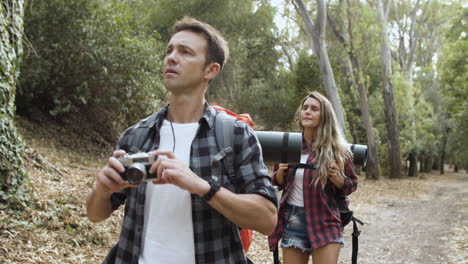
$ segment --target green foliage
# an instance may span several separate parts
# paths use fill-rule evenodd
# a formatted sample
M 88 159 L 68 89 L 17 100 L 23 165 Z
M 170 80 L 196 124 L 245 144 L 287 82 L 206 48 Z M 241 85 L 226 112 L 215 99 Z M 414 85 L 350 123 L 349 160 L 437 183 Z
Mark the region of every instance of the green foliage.
M 210 102 L 223 105 L 235 111 L 251 112 L 259 107 L 239 103 L 246 93 L 258 98 L 277 77 L 278 53 L 275 48 L 279 40 L 275 36 L 276 27 L 273 22 L 274 10 L 268 2 L 252 0 L 207 2 L 200 0 L 186 0 L 183 5 L 174 4 L 172 0 L 149 1 L 85 0 L 70 1 L 58 0 L 30 1 L 26 18 L 26 34 L 31 44 L 23 66 L 21 78 L 21 90 L 17 99 L 18 110 L 22 113 L 34 113 L 37 107 L 55 117 L 64 118 L 67 114 L 85 110 L 96 124 L 104 123 L 106 133 L 115 135 L 121 128 L 123 124 L 131 123 L 152 111 L 160 104 L 165 95 L 160 78 L 164 43 L 169 40 L 174 22 L 184 16 L 191 16 L 211 24 L 222 32 L 229 43 L 232 56 L 220 75 L 210 85 L 207 96 Z M 264 116 L 267 112 L 260 112 L 258 116 Z M 273 102 L 280 99 L 268 97 Z M 260 108 L 270 112 L 272 108 Z M 265 90 L 257 89 L 259 85 Z
M 13 201 L 23 203 L 26 199 L 24 191 L 21 187 L 25 177 L 24 166 L 22 156 L 24 145 L 15 127 L 13 120 L 15 112 L 15 104 L 14 106 L 16 82 L 19 74 L 19 66 L 23 53 L 22 45 L 23 35 L 23 0 L 9 0 L 0 5 L 0 68 L 1 72 L 0 79 L 0 181 L 0 203 L 12 203 Z
M 57 118 L 65 118 L 67 114 L 79 112 L 89 115 L 103 130 L 104 136 L 112 137 L 119 130 L 153 111 L 159 104 L 165 93 L 160 81 L 163 46 L 156 33 L 148 33 L 144 27 L 133 17 L 127 2 L 109 1 L 105 2 L 92 0 L 65 1 L 61 0 L 29 1 L 25 22 L 25 33 L 30 43 L 29 49 L 22 66 L 20 79 L 21 89 L 17 98 L 18 110 L 25 114 L 37 111 L 37 107 Z M 112 4 L 112 8 L 107 8 L 106 4 Z
M 465 99 L 468 98 L 468 8 L 461 8 L 458 13 L 452 20 L 446 34 L 446 44 L 440 57 L 439 68 L 442 86 L 442 93 L 444 105 L 442 111 L 445 118 L 445 126 L 449 132 L 448 138 L 447 149 L 448 158 L 454 163 L 460 166 L 468 166 L 468 140 L 466 136 L 466 131 L 468 131 L 468 104 Z
M 250 86 L 250 90 L 243 90 L 242 99 L 237 101 L 240 109 L 249 109 L 248 112 L 253 116 L 254 120 L 260 121 L 265 126 L 261 129 L 272 130 L 298 130 L 296 114 L 300 102 L 302 98 L 312 91 L 319 91 L 324 94 L 321 77 L 318 64 L 316 57 L 303 52 L 301 52 L 293 67 L 295 71 L 281 70 L 276 78 L 272 80 L 259 81 L 255 84 Z
M 278 53 L 275 47 L 280 41 L 275 37 L 276 28 L 273 22 L 274 10 L 267 1 L 245 0 L 234 1 L 226 0 L 213 1 L 195 0 L 186 0 L 183 5 L 175 4 L 173 0 L 161 0 L 157 1 L 147 1 L 142 5 L 146 10 L 150 10 L 148 30 L 153 29 L 160 33 L 163 40 L 168 41 L 170 37 L 173 23 L 184 16 L 190 16 L 210 24 L 219 30 L 228 41 L 231 57 L 221 73 L 209 86 L 207 97 L 210 102 L 222 105 L 235 111 L 252 113 L 260 108 L 264 111 L 256 114 L 260 116 L 266 115 L 272 108 L 261 108 L 243 102 L 246 94 L 258 98 L 264 94 L 271 81 L 277 78 Z M 280 98 L 273 98 L 269 95 L 272 103 Z
M 170 38 L 174 22 L 184 16 L 191 16 L 211 24 L 222 32 L 229 43 L 231 58 L 221 73 L 209 86 L 207 100 L 237 112 L 249 112 L 263 129 L 297 129 L 294 119 L 299 100 L 310 90 L 324 91 L 316 58 L 309 54 L 310 43 L 303 44 L 305 36 L 300 33 L 293 40 L 287 39 L 285 32 L 302 32 L 297 28 L 290 27 L 280 35 L 274 23 L 275 10 L 268 1 L 255 0 L 223 1 L 187 0 L 180 5 L 173 0 L 134 0 L 130 1 L 108 0 L 36 0 L 27 2 L 25 22 L 26 52 L 21 69 L 20 84 L 16 98 L 18 112 L 29 114 L 39 110 L 59 119 L 67 120 L 69 114 L 78 113 L 87 116 L 98 128 L 103 136 L 112 139 L 125 127 L 152 112 L 161 105 L 165 94 L 161 79 L 161 70 L 164 46 Z M 440 61 L 439 74 L 433 71 L 433 55 L 441 43 L 442 18 L 451 17 L 451 11 L 443 2 L 430 2 L 424 17 L 428 20 L 418 26 L 420 37 L 416 49 L 414 81 L 411 85 L 399 74 L 398 63 L 393 63 L 395 75 L 392 80 L 395 87 L 395 98 L 403 152 L 417 149 L 420 155 L 433 156 L 442 141 L 438 135 L 448 127 L 452 133 L 448 140 L 464 142 L 462 136 L 466 128 L 466 103 L 459 98 L 466 98 L 467 82 L 466 10 L 457 15 L 447 36 L 443 54 L 438 57 Z M 328 2 L 329 14 L 338 30 L 353 38 L 354 54 L 359 60 L 365 84 L 382 170 L 386 167 L 387 139 L 381 85 L 381 31 L 375 10 L 368 2 Z M 347 129 L 355 142 L 366 142 L 360 110 L 358 92 L 351 86 L 345 69 L 347 52 L 331 31 L 331 26 L 327 25 L 327 47 L 347 119 Z M 392 7 L 402 7 L 390 12 L 390 23 L 407 22 L 413 3 L 406 1 Z M 2 70 L 19 67 L 2 58 L 0 63 Z M 13 107 L 12 97 L 0 97 Z M 396 51 L 397 36 L 389 44 Z M 0 56 L 6 59 L 7 49 L 1 49 Z M 7 107 L 11 117 L 15 108 Z M 286 58 L 290 69 L 284 68 Z M 404 31 L 402 37 L 407 38 L 409 33 Z M 432 120 L 446 121 L 442 125 Z M 436 81 L 439 75 L 442 85 Z M 408 90 L 414 91 L 408 96 Z
M 436 137 L 437 129 L 436 117 L 433 110 L 433 106 L 426 100 L 419 82 L 413 83 L 410 89 L 410 84 L 400 73 L 394 73 L 392 82 L 394 83 L 396 107 L 400 131 L 400 135 L 401 149 L 404 156 L 408 156 L 414 150 L 418 155 L 422 154 L 433 157 L 437 157 L 437 135 Z M 410 95 L 409 91 L 414 91 Z
M 295 94 L 299 96 L 299 100 L 309 92 L 312 91 L 318 91 L 325 94 L 322 78 L 320 72 L 318 60 L 316 56 L 310 55 L 305 52 L 301 52 L 298 57 L 294 68 L 293 76 L 294 86 L 290 88 L 295 89 Z

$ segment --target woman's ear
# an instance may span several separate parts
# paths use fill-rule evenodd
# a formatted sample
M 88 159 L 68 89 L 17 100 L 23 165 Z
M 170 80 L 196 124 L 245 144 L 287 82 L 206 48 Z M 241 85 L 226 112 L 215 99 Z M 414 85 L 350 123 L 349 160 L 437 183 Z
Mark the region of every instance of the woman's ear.
M 214 62 L 209 64 L 205 67 L 205 78 L 209 80 L 211 80 L 215 78 L 218 74 L 221 68 L 219 63 Z

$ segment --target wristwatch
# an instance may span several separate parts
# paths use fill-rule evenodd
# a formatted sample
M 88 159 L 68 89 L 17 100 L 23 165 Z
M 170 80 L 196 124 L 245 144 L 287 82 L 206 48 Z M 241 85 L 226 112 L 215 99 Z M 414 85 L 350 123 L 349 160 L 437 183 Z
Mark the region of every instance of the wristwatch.
M 210 186 L 210 190 L 204 195 L 202 197 L 205 201 L 209 202 L 215 194 L 219 190 L 221 186 L 220 186 L 219 182 L 211 178 L 208 181 L 208 182 Z

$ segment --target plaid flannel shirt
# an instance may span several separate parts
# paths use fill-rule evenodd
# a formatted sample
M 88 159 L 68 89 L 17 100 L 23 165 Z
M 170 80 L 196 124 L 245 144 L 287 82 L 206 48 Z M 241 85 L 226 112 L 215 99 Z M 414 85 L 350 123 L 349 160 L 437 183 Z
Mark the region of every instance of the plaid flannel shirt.
M 191 194 L 196 263 L 200 264 L 217 263 L 222 264 L 233 263 L 248 263 L 240 239 L 238 227 L 213 208 L 201 198 Z M 220 177 L 223 187 L 237 193 L 259 194 L 270 200 L 273 204 L 277 205 L 277 197 L 275 188 L 271 184 L 271 179 L 263 162 L 260 145 L 251 128 L 243 122 L 236 122 L 234 129 L 234 155 L 236 174 L 235 180 L 230 180 L 225 177 Z M 137 263 L 142 250 L 141 246 L 144 216 L 146 182 L 137 188 L 128 188 L 118 193 L 114 193 L 111 198 L 112 206 L 114 210 L 125 202 L 125 216 L 119 241 L 111 250 L 104 263 Z M 213 162 L 213 158 L 218 152 L 214 130 L 214 123 L 216 111 L 206 103 L 204 113 L 199 122 L 200 127 L 192 144 L 190 158 L 190 169 L 200 177 L 207 179 L 213 175 L 222 175 L 222 168 L 218 162 Z M 138 123 L 134 126 L 126 130 L 117 145 L 118 149 L 130 150 L 133 127 L 137 126 L 152 129 L 150 138 L 145 143 L 141 150 L 145 152 L 157 149 L 159 145 L 159 130 L 168 110 L 168 105 L 158 112 Z
M 304 208 L 306 217 L 307 231 L 312 248 L 318 248 L 338 239 L 342 236 L 343 228 L 341 222 L 339 208 L 337 202 L 338 199 L 343 199 L 348 195 L 355 191 L 357 187 L 357 178 L 354 172 L 352 159 L 345 160 L 344 173 L 346 177 L 344 181 L 344 188 L 338 189 L 329 179 L 323 191 L 320 182 L 315 187 L 315 183 L 311 185 L 312 180 L 316 177 L 317 169 L 304 169 L 303 188 Z M 273 179 L 273 185 L 277 185 L 283 192 L 280 201 L 280 206 L 277 225 L 275 229 L 268 239 L 270 251 L 274 251 L 278 246 L 278 242 L 282 238 L 286 224 L 285 213 L 286 204 L 292 185 L 293 185 L 296 172 L 296 168 L 289 168 L 286 173 L 285 182 L 280 186 L 276 180 L 276 174 L 279 164 L 275 164 Z M 303 139 L 302 148 L 302 154 L 310 153 L 307 145 Z M 314 155 L 312 152 L 307 159 L 307 164 L 313 164 Z

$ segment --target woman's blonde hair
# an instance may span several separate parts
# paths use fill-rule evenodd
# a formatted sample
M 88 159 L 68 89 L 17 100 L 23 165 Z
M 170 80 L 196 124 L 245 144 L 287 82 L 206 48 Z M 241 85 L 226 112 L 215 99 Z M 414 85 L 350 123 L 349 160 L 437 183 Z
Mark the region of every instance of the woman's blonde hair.
M 328 179 L 329 170 L 335 160 L 341 172 L 341 176 L 345 178 L 344 171 L 345 160 L 352 157 L 352 153 L 349 149 L 340 128 L 333 108 L 329 100 L 324 96 L 318 92 L 314 91 L 304 97 L 297 111 L 299 122 L 299 126 L 302 132 L 304 131 L 304 127 L 302 125 L 300 115 L 305 101 L 310 98 L 316 99 L 320 104 L 320 121 L 318 126 L 314 131 L 314 138 L 309 144 L 309 151 L 315 154 L 314 162 L 317 164 L 317 177 L 314 178 L 312 183 L 316 185 L 319 181 L 324 189 Z

